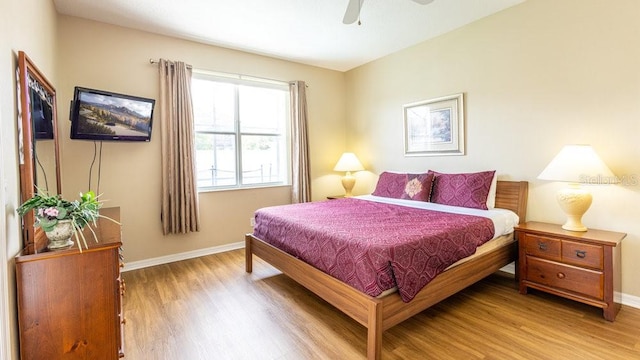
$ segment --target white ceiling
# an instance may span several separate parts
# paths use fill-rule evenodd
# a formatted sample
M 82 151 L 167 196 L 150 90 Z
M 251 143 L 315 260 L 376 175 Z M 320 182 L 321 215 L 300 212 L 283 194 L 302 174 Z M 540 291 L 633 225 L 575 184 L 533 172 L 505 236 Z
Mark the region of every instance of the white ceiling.
M 455 29 L 526 0 L 436 0 L 428 5 L 420 5 L 410 0 L 366 0 L 362 5 L 361 17 L 362 25 L 345 25 L 341 22 L 349 0 L 71 0 L 53 0 L 59 13 L 141 30 L 298 62 L 341 71 L 346 71 L 363 64 Z

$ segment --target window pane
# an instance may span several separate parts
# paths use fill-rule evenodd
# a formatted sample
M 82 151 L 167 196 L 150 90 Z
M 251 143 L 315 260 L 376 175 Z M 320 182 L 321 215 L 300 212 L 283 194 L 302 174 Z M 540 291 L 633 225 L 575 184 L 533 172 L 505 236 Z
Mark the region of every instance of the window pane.
M 242 184 L 252 184 L 282 182 L 286 182 L 287 173 L 286 168 L 286 158 L 284 142 L 284 137 L 280 136 L 261 136 L 245 135 L 241 137 L 242 145 Z
M 240 100 L 239 106 L 240 110 L 240 128 L 242 133 L 253 133 L 284 134 L 284 124 L 283 119 L 287 119 L 289 92 L 283 90 L 259 87 L 239 86 Z
M 237 184 L 236 177 L 236 152 L 235 135 L 230 135 L 197 133 L 195 137 L 197 172 L 197 187 L 225 186 L 233 186 Z
M 196 78 L 192 78 L 192 94 L 194 113 L 194 118 L 196 131 L 218 131 L 231 132 L 235 131 L 234 125 L 235 121 L 234 115 L 235 111 L 235 85 L 227 83 L 215 82 Z
M 231 76 L 218 77 L 204 73 L 194 73 L 192 80 L 192 91 L 195 121 L 196 163 L 199 189 L 252 187 L 258 185 L 281 185 L 290 183 L 290 149 L 288 145 L 289 131 L 290 94 L 286 83 L 277 85 L 256 81 L 239 78 L 233 80 Z

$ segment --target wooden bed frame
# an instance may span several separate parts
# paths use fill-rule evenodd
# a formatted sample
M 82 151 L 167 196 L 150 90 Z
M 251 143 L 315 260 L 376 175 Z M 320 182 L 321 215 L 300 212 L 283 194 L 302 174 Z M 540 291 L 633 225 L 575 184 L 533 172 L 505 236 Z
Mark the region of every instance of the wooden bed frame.
M 252 272 L 252 255 L 256 255 L 340 310 L 368 329 L 367 350 L 367 360 L 381 360 L 381 344 L 383 331 L 392 327 L 489 275 L 515 260 L 517 256 L 517 242 L 512 242 L 443 272 L 422 289 L 413 300 L 407 303 L 403 302 L 397 292 L 381 298 L 375 298 L 361 292 L 335 278 L 255 237 L 251 233 L 245 236 L 246 244 L 246 272 Z M 496 199 L 496 207 L 512 210 L 518 214 L 522 224 L 525 220 L 528 190 L 528 182 L 498 181 Z

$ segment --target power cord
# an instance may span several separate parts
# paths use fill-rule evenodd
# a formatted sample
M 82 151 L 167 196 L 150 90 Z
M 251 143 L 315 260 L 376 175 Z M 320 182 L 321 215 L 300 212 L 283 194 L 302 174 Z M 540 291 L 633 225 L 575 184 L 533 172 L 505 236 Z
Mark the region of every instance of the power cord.
M 97 156 L 98 158 L 98 174 L 96 194 L 97 195 L 101 194 L 100 193 L 101 168 L 102 160 L 102 149 L 103 143 L 104 142 L 100 141 L 100 146 L 99 151 L 98 153 L 97 145 L 97 141 L 94 141 L 94 153 L 91 165 L 90 164 L 89 177 L 89 183 L 88 190 L 91 190 L 92 175 L 93 167 L 95 163 L 96 159 Z

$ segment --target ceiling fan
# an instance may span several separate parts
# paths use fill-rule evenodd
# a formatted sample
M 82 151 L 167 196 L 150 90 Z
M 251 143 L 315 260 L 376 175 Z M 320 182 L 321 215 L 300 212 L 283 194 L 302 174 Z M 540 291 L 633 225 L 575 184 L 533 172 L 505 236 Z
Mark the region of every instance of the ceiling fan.
M 365 0 L 349 0 L 349 1 L 343 20 L 343 24 L 351 24 L 358 20 L 358 25 L 360 25 L 360 13 L 362 5 Z M 427 5 L 435 0 L 411 0 L 417 3 L 423 5 Z

